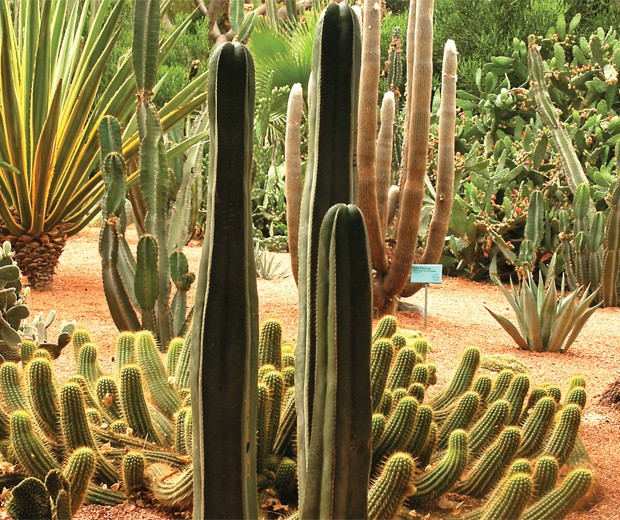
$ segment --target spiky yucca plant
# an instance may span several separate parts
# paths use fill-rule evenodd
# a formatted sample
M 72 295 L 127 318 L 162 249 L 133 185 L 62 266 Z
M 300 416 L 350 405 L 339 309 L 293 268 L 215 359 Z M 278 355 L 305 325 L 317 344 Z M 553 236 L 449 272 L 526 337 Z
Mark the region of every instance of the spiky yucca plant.
M 116 115 L 124 128 L 124 155 L 128 160 L 138 155 L 137 121 L 132 120 L 135 88 L 129 55 L 123 57 L 114 76 L 103 91 L 99 88 L 106 65 L 119 34 L 124 1 L 102 0 L 97 11 L 89 15 L 88 3 L 57 0 L 33 0 L 18 2 L 0 0 L 0 206 L 0 238 L 11 242 L 15 251 L 15 259 L 34 288 L 50 282 L 67 238 L 81 230 L 98 211 L 103 189 L 101 175 L 98 168 L 99 152 L 97 129 L 101 118 L 107 114 Z M 204 74 L 199 76 L 159 111 L 164 130 L 172 127 L 204 102 Z M 191 22 L 189 17 L 175 32 L 159 43 L 159 60 L 163 59 Z

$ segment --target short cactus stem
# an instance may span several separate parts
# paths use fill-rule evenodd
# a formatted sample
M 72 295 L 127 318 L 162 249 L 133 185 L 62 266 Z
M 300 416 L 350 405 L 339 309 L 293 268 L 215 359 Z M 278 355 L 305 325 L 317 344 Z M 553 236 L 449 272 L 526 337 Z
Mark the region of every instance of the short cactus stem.
M 443 450 L 447 446 L 449 437 L 454 430 L 459 429 L 467 429 L 473 420 L 480 403 L 480 397 L 478 393 L 472 391 L 468 391 L 459 399 L 458 403 L 441 428 L 439 432 L 438 441 L 438 448 Z
M 537 520 L 541 518 L 564 518 L 571 510 L 579 499 L 586 495 L 592 483 L 593 475 L 591 471 L 584 469 L 577 469 L 568 474 L 562 483 L 560 487 L 548 493 L 524 512 L 521 518 L 523 520 Z
M 564 464 L 572 452 L 578 433 L 579 427 L 581 420 L 581 406 L 574 404 L 569 404 L 559 412 L 554 428 L 551 435 L 543 449 L 543 454 L 553 456 L 557 459 L 560 466 Z
M 378 411 L 383 397 L 389 375 L 390 367 L 394 353 L 394 347 L 389 339 L 379 339 L 373 345 L 371 351 L 371 392 L 373 407 L 373 411 Z
M 470 450 L 472 457 L 475 457 L 492 442 L 499 434 L 506 423 L 510 410 L 510 406 L 507 401 L 499 399 L 493 402 L 488 408 L 484 415 L 473 425 L 469 433 L 470 445 Z
M 452 379 L 445 389 L 433 399 L 431 403 L 436 411 L 443 408 L 470 388 L 472 384 L 474 376 L 478 368 L 480 361 L 480 352 L 478 348 L 474 347 L 469 347 L 463 352 L 460 362 Z
M 80 350 L 84 344 L 93 342 L 90 333 L 85 329 L 78 328 L 73 332 L 72 337 L 72 341 L 74 357 L 76 364 L 78 363 Z
M 126 492 L 129 494 L 146 486 L 146 458 L 141 452 L 131 451 L 124 456 L 122 463 L 122 474 L 123 482 Z
M 140 368 L 134 365 L 126 365 L 121 372 L 121 383 L 120 388 L 121 402 L 123 413 L 129 427 L 132 431 L 133 435 L 144 438 L 152 442 L 158 443 L 160 440 L 152 421 L 144 394 L 142 380 L 142 376 Z
M 90 388 L 94 389 L 98 378 L 104 374 L 98 362 L 98 351 L 96 346 L 92 343 L 87 343 L 81 346 L 77 364 L 77 373 L 83 376 L 86 380 Z
M 178 362 L 184 342 L 183 338 L 178 337 L 172 339 L 169 345 L 168 350 L 166 357 L 166 370 L 169 377 L 174 377 L 177 367 Z
M 122 418 L 122 411 L 120 403 L 120 398 L 118 388 L 115 380 L 108 376 L 103 376 L 96 382 L 96 393 L 100 408 L 104 410 L 110 418 L 111 422 Z
M 430 406 L 424 405 L 419 405 L 417 411 L 413 432 L 407 444 L 407 451 L 416 457 L 421 453 L 428 439 L 433 421 L 433 410 Z
M 396 332 L 398 328 L 397 321 L 395 317 L 390 315 L 387 315 L 382 317 L 377 326 L 373 334 L 372 339 L 373 344 L 380 339 L 390 339 Z
M 398 404 L 386 425 L 385 430 L 377 449 L 373 451 L 373 465 L 380 463 L 385 457 L 389 457 L 394 452 L 404 450 L 413 431 L 418 407 L 417 402 L 413 397 L 404 397 Z
M 120 376 L 121 371 L 124 366 L 128 364 L 133 364 L 136 362 L 135 353 L 135 333 L 128 331 L 124 331 L 119 334 L 116 340 L 115 371 L 116 374 Z
M 168 375 L 165 368 L 159 353 L 155 339 L 152 333 L 148 331 L 140 331 L 135 334 L 135 350 L 137 362 L 140 367 L 152 401 L 156 407 L 169 417 L 173 417 L 181 406 L 181 401 L 177 392 L 168 384 Z
M 521 433 L 519 427 L 507 427 L 502 432 L 494 444 L 489 447 L 471 470 L 462 484 L 457 487 L 457 492 L 479 498 L 484 497 L 500 479 L 502 475 L 507 469 L 517 450 L 521 439 Z
M 79 509 L 86 497 L 87 491 L 97 465 L 97 457 L 95 453 L 91 448 L 83 447 L 74 451 L 69 458 L 64 473 L 70 484 L 71 494 L 71 509 L 73 514 Z
M 29 396 L 31 401 L 33 413 L 39 426 L 50 440 L 55 443 L 59 443 L 61 439 L 61 428 L 59 418 L 60 414 L 59 409 L 60 408 L 57 388 L 52 367 L 48 360 L 41 359 L 34 359 L 27 365 Z
M 545 496 L 549 492 L 555 488 L 559 473 L 559 465 L 555 457 L 549 456 L 541 456 L 536 461 L 533 477 L 534 485 L 534 495 L 538 498 Z
M 400 452 L 392 454 L 382 467 L 379 476 L 372 485 L 368 494 L 368 518 L 372 520 L 381 520 L 395 517 L 406 498 L 414 493 L 413 479 L 415 472 L 415 461 L 409 454 Z
M 404 347 L 397 352 L 395 361 L 388 378 L 387 387 L 392 391 L 397 388 L 407 388 L 410 384 L 412 372 L 416 362 L 416 351 L 410 347 Z
M 450 436 L 446 453 L 439 463 L 426 472 L 414 479 L 414 483 L 416 490 L 415 494 L 411 498 L 412 505 L 423 504 L 434 500 L 451 488 L 460 478 L 466 467 L 468 459 L 468 442 L 467 433 L 462 430 L 454 430 Z
M 554 399 L 550 397 L 544 397 L 536 403 L 534 408 L 522 427 L 523 435 L 522 444 L 519 451 L 519 456 L 528 457 L 539 452 L 546 438 L 547 433 L 553 422 L 556 406 Z
M 282 326 L 280 322 L 276 320 L 268 320 L 263 323 L 260 331 L 259 342 L 259 366 L 270 364 L 274 366 L 277 371 L 282 369 L 281 345 L 282 335 Z
M 25 469 L 28 474 L 43 481 L 48 472 L 53 469 L 58 469 L 61 467 L 47 448 L 38 437 L 33 430 L 32 421 L 28 413 L 22 410 L 18 410 L 11 415 L 10 423 L 11 425 L 11 442 L 15 455 L 21 466 Z
M 492 388 L 487 398 L 487 402 L 491 403 L 498 399 L 502 399 L 504 396 L 514 376 L 514 371 L 507 369 L 503 369 L 497 376 L 495 380 Z
M 511 410 L 506 424 L 513 425 L 518 423 L 526 396 L 529 390 L 530 382 L 529 376 L 522 374 L 517 374 L 512 380 L 503 398 L 511 405 Z
M 525 473 L 517 473 L 509 478 L 504 484 L 499 487 L 490 500 L 488 504 L 484 506 L 481 520 L 511 520 L 515 518 L 520 518 L 521 513 L 525 508 L 532 494 L 533 485 L 531 476 Z
M 39 519 L 46 520 L 52 518 L 52 512 L 49 493 L 41 480 L 32 477 L 28 477 L 14 488 L 7 504 L 7 511 L 12 519 L 17 520 L 24 520 Z

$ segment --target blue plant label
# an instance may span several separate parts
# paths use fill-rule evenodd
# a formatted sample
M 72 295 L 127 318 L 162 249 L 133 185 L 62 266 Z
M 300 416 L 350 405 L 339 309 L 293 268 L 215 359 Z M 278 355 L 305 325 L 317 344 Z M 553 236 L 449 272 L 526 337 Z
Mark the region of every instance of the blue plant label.
M 411 271 L 411 282 L 415 283 L 432 284 L 440 284 L 442 281 L 442 264 L 413 264 Z

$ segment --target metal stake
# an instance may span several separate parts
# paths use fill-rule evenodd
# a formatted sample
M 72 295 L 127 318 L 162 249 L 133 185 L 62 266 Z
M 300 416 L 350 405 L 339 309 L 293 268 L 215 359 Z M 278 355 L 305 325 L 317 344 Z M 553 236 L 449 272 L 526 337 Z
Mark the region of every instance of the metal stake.
M 424 302 L 424 327 L 427 327 L 427 320 L 428 314 L 427 310 L 428 306 L 428 288 L 429 284 L 427 283 L 423 285 L 425 289 Z

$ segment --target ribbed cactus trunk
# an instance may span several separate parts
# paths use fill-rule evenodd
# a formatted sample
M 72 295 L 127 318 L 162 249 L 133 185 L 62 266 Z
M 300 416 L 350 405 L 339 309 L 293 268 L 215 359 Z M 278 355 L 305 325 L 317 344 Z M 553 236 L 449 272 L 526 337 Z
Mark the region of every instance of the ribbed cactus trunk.
M 368 518 L 367 494 L 371 461 L 371 421 L 372 415 L 370 373 L 370 357 L 372 310 L 372 291 L 368 241 L 362 214 L 356 206 L 339 204 L 330 208 L 321 225 L 317 279 L 316 320 L 316 361 L 314 377 L 313 418 L 309 450 L 306 455 L 307 471 L 303 486 L 300 490 L 304 498 L 300 505 L 300 519 L 333 518 L 349 519 Z M 300 453 L 305 447 L 299 446 Z
M 313 55 L 313 69 L 310 89 L 309 112 L 310 139 L 299 231 L 299 322 L 296 358 L 296 403 L 298 422 L 297 431 L 300 501 L 303 507 L 305 484 L 312 427 L 316 360 L 316 302 L 319 234 L 322 219 L 333 204 L 355 202 L 357 183 L 354 157 L 360 60 L 360 31 L 357 16 L 346 3 L 332 3 L 324 10 L 318 23 Z
M 252 133 L 254 110 L 254 65 L 248 50 L 239 43 L 225 43 L 215 50 L 210 62 L 208 94 L 211 140 L 209 172 L 207 228 L 198 277 L 192 335 L 191 384 L 193 425 L 194 519 L 220 518 L 253 519 L 258 518 L 256 479 L 256 395 L 258 366 L 258 307 L 252 237 L 251 196 Z

